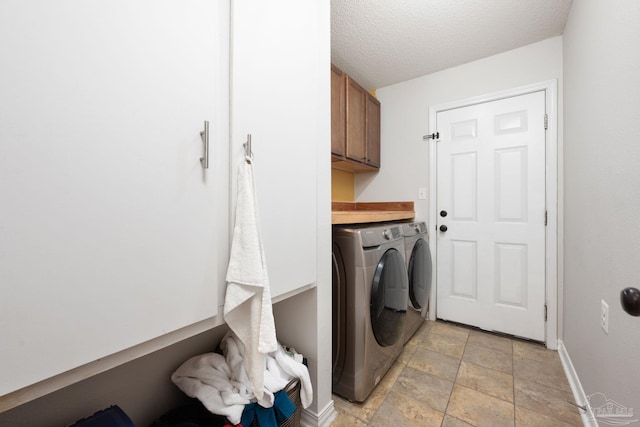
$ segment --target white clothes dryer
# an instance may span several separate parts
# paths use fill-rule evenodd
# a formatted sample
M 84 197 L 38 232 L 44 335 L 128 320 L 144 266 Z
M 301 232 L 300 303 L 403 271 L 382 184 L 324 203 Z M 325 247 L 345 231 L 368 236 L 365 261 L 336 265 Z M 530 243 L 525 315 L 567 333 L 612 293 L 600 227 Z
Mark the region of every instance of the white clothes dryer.
M 432 260 L 429 245 L 429 237 L 427 227 L 425 222 L 410 222 L 402 224 L 402 230 L 404 238 L 408 277 L 409 295 L 407 311 L 407 315 L 405 320 L 404 337 L 404 343 L 406 344 L 424 322 L 427 312 L 432 280 Z
M 400 225 L 376 225 L 334 226 L 333 233 L 333 392 L 351 401 L 364 401 L 389 369 L 403 349 L 404 323 L 408 301 L 408 284 L 403 237 Z

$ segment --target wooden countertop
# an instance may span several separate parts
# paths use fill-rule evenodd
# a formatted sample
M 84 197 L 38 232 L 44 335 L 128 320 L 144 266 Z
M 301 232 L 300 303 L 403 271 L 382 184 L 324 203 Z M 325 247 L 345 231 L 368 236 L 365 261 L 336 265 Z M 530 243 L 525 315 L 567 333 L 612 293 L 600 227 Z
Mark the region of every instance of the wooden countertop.
M 415 217 L 414 207 L 414 203 L 412 202 L 332 202 L 332 224 L 349 224 L 390 221 L 406 219 L 411 219 Z

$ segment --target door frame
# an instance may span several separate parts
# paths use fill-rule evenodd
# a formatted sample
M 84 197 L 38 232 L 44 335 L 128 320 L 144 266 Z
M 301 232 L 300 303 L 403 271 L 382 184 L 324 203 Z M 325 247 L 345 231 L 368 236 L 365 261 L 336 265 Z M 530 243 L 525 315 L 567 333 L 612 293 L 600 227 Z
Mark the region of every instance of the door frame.
M 545 234 L 545 302 L 547 309 L 547 321 L 545 327 L 545 342 L 548 349 L 558 349 L 558 235 L 558 179 L 557 90 L 557 79 L 546 81 L 469 98 L 436 105 L 429 107 L 429 134 L 438 133 L 436 126 L 437 113 L 448 110 L 460 108 L 541 91 L 545 91 L 545 110 L 548 117 L 548 123 L 545 141 L 545 200 L 548 220 Z M 437 219 L 437 162 L 436 149 L 437 139 L 430 139 L 429 148 L 429 184 L 430 188 L 429 205 L 429 217 L 428 224 L 429 230 L 435 230 Z M 430 246 L 433 261 L 432 276 L 432 287 L 430 299 L 429 320 L 436 320 L 437 304 L 436 296 L 437 288 L 437 246 L 434 241 Z

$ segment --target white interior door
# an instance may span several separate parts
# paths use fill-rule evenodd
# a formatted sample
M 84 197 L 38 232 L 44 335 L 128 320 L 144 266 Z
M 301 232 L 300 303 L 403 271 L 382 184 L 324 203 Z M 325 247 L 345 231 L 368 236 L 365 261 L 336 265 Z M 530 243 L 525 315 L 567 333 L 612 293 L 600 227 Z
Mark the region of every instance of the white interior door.
M 437 127 L 441 137 L 436 146 L 437 160 L 437 317 L 541 341 L 545 338 L 545 91 L 527 94 L 441 112 L 437 113 Z

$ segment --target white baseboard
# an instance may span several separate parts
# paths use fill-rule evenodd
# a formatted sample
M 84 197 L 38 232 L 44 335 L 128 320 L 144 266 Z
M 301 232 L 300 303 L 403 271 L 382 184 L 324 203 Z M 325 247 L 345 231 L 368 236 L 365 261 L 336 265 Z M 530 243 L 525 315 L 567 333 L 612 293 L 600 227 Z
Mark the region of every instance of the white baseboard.
M 330 427 L 331 423 L 336 419 L 337 413 L 334 407 L 333 399 L 332 399 L 323 410 L 321 410 L 319 414 L 314 413 L 305 409 L 302 410 L 301 419 L 301 427 Z
M 584 406 L 587 410 L 578 409 L 583 423 L 585 427 L 598 427 L 598 424 L 595 418 L 583 388 L 562 340 L 558 340 L 558 352 L 565 374 L 567 378 L 576 403 L 577 405 Z

